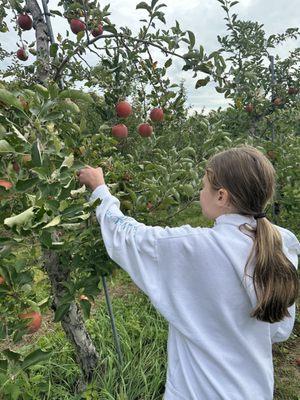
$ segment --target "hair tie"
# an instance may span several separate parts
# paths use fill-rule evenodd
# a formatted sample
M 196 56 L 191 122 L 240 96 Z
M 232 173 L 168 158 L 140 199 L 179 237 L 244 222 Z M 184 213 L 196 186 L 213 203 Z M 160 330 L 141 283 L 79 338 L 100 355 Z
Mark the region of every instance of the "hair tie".
M 260 218 L 265 218 L 266 217 L 266 213 L 262 212 L 263 213 L 259 213 L 254 216 L 254 220 L 255 218 L 256 220 Z

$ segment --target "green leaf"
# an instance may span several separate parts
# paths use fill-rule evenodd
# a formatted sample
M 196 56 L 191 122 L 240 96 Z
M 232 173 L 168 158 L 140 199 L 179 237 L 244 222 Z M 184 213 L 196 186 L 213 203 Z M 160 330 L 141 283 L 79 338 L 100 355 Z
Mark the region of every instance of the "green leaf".
M 34 87 L 36 91 L 37 92 L 46 99 L 48 99 L 49 95 L 49 93 L 46 87 L 40 84 L 35 84 Z
M 207 77 L 203 79 L 199 79 L 196 83 L 195 87 L 196 89 L 200 87 L 206 86 L 209 81 L 210 81 L 210 77 Z
M 32 161 L 32 165 L 38 167 L 42 166 L 41 146 L 40 143 L 40 142 L 38 138 L 33 144 L 32 146 L 31 153 Z
M 7 359 L 15 362 L 19 360 L 21 356 L 21 354 L 19 353 L 14 352 L 9 349 L 6 349 L 2 351 L 2 352 Z
M 78 31 L 77 38 L 77 42 L 79 42 L 85 35 L 85 31 L 80 31 L 79 33 Z
M 111 25 L 106 25 L 105 28 L 106 31 L 110 32 L 115 35 L 119 34 L 118 33 L 115 27 Z
M 51 233 L 48 231 L 43 231 L 41 235 L 40 236 L 40 241 L 44 246 L 48 248 L 51 247 L 52 243 Z
M 48 228 L 53 226 L 57 226 L 60 222 L 61 220 L 60 216 L 56 216 L 53 220 L 51 220 L 48 224 L 41 228 L 43 229 Z
M 1 101 L 7 105 L 11 106 L 23 111 L 23 108 L 21 103 L 20 102 L 12 93 L 5 89 L 0 89 L 0 101 Z
M 69 98 L 73 100 L 80 100 L 88 103 L 92 103 L 94 102 L 92 98 L 89 94 L 79 90 L 72 89 L 68 89 L 61 92 L 58 97 L 62 99 Z
M 6 373 L 7 371 L 8 366 L 8 362 L 9 361 L 5 360 L 0 359 L 0 372 L 2 372 Z
M 209 74 L 211 73 L 211 69 L 209 68 L 207 64 L 203 63 L 204 64 L 200 64 L 200 67 L 199 65 L 198 70 L 200 70 L 202 72 Z
M 15 189 L 16 187 L 16 190 L 21 192 L 26 191 L 30 188 L 32 187 L 39 182 L 39 178 L 30 178 L 32 179 L 23 180 L 19 180 L 16 184 Z
M 21 365 L 21 368 L 24 370 L 29 367 L 37 364 L 43 361 L 45 361 L 49 359 L 51 355 L 51 352 L 45 352 L 40 349 L 37 349 L 28 355 L 23 361 Z
M 190 42 L 190 46 L 188 47 L 193 48 L 195 44 L 195 36 L 193 32 L 188 30 L 187 32 L 188 32 Z
M 154 8 L 156 4 L 159 0 L 152 0 L 151 3 L 151 8 L 153 9 Z
M 57 10 L 49 10 L 51 14 L 57 15 L 63 17 L 62 13 Z
M 172 58 L 168 59 L 164 65 L 165 68 L 167 68 L 171 66 L 172 64 Z
M 151 7 L 145 2 L 141 2 L 137 4 L 136 9 L 145 9 L 151 13 Z
M 33 209 L 33 207 L 30 207 L 30 208 L 19 214 L 5 219 L 3 223 L 11 228 L 14 226 L 20 226 L 26 224 L 29 220 L 33 218 L 34 214 Z
M 58 86 L 57 83 L 53 83 L 48 86 L 48 88 L 50 95 L 51 99 L 55 99 L 57 96 L 58 98 L 59 88 Z
M 54 58 L 55 58 L 59 47 L 57 43 L 52 43 L 50 47 L 50 56 Z
M 63 167 L 71 168 L 74 162 L 74 155 L 72 154 L 68 155 L 70 156 L 66 156 L 63 162 L 60 167 L 60 169 Z
M 58 306 L 55 312 L 54 321 L 55 322 L 59 322 L 63 317 L 69 310 L 70 307 L 70 303 L 65 303 L 67 304 L 62 304 Z
M 4 140 L 0 140 L 0 153 L 7 153 L 5 152 L 11 153 L 15 152 L 14 148 L 5 140 L 3 139 Z
M 83 312 L 83 314 L 85 318 L 89 318 L 90 316 L 91 304 L 88 300 L 82 299 L 84 300 L 80 300 L 80 305 Z
M 71 99 L 67 98 L 63 101 L 64 102 L 59 103 L 60 108 L 64 109 L 62 110 L 67 110 L 71 112 L 72 113 L 76 113 L 74 114 L 80 113 L 80 109 L 77 104 L 72 101 Z

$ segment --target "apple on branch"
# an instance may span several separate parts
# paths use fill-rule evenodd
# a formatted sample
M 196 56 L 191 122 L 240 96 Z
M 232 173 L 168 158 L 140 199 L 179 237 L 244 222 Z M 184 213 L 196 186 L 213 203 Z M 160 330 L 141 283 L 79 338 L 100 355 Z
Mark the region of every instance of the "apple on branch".
M 138 133 L 143 137 L 150 137 L 152 135 L 153 131 L 153 130 L 152 126 L 147 123 L 143 123 L 138 126 Z
M 19 14 L 17 19 L 17 23 L 22 30 L 30 30 L 32 27 L 32 20 L 30 16 L 26 13 L 22 13 L 24 14 Z
M 130 115 L 132 114 L 132 108 L 130 104 L 126 101 L 120 101 L 116 106 L 116 110 L 117 116 L 122 118 L 126 118 Z
M 84 22 L 78 19 L 71 19 L 71 20 L 70 24 L 71 30 L 74 34 L 78 34 L 79 32 L 84 31 L 86 26 Z
M 127 125 L 122 124 L 118 124 L 112 127 L 112 135 L 115 137 L 120 138 L 124 138 L 128 136 L 128 130 L 126 126 Z
M 22 61 L 26 61 L 28 58 L 28 54 L 24 48 L 21 48 L 17 50 L 17 58 Z
M 100 22 L 98 25 L 98 26 L 91 31 L 93 37 L 97 37 L 102 35 L 103 33 L 103 26 Z
M 155 108 L 151 110 L 150 115 L 150 119 L 155 122 L 160 121 L 162 121 L 164 117 L 164 113 L 162 109 L 160 108 Z

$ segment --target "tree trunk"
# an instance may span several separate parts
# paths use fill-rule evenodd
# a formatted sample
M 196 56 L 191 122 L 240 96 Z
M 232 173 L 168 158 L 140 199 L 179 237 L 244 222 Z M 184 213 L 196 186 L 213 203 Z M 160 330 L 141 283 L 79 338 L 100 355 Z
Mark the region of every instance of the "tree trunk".
M 44 19 L 43 14 L 41 10 L 39 5 L 36 0 L 26 0 L 26 10 L 32 15 L 33 19 L 33 26 L 35 30 L 36 41 L 37 59 L 37 67 L 36 78 L 39 83 L 44 83 L 48 80 L 50 72 L 49 47 L 49 38 L 47 25 Z
M 79 307 L 75 302 L 72 302 L 68 311 L 66 312 L 61 321 L 62 326 L 68 338 L 74 346 L 77 360 L 82 370 L 85 382 L 90 382 L 93 376 L 99 357 L 91 338 L 85 327 Z M 59 259 L 59 254 L 52 250 L 44 250 L 44 265 L 51 283 L 53 295 L 53 309 L 56 310 L 61 298 L 63 297 L 66 292 L 65 286 L 63 285 L 68 279 L 70 272 L 66 267 L 61 265 Z

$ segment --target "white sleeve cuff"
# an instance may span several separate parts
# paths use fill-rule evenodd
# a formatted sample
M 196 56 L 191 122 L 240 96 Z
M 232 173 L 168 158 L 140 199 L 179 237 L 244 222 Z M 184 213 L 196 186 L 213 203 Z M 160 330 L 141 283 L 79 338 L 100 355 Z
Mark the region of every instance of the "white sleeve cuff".
M 111 194 L 107 185 L 105 184 L 101 184 L 103 185 L 100 185 L 96 188 L 95 188 L 90 197 L 90 202 L 92 202 L 96 200 L 98 198 L 102 199 L 107 196 L 110 196 Z

